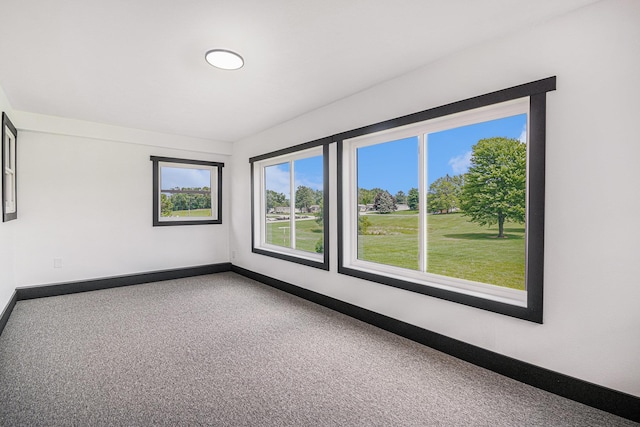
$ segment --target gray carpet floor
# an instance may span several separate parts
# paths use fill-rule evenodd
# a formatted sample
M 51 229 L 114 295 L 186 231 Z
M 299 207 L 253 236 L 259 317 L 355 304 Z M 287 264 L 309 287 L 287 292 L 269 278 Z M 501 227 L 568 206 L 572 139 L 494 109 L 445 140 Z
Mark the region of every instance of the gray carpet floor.
M 636 423 L 540 390 L 467 363 L 330 310 L 229 272 L 212 275 L 18 302 L 0 338 L 0 426 L 109 426 L 161 425 L 184 426 L 212 425 L 219 426 L 632 426 Z

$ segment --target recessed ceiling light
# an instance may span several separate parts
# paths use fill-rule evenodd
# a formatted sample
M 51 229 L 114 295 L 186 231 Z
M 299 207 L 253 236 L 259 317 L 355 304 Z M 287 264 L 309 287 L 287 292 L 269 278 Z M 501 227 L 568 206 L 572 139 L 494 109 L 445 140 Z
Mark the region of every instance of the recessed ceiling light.
M 213 66 L 221 69 L 230 70 L 235 70 L 240 68 L 244 65 L 244 61 L 242 57 L 238 54 L 234 52 L 228 50 L 220 49 L 214 49 L 209 51 L 205 54 L 205 58 L 208 63 Z

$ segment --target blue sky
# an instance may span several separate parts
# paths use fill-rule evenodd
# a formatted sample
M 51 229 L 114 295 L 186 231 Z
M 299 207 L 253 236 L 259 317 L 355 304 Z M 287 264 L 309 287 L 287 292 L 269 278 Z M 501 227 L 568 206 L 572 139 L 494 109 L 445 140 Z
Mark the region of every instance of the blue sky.
M 428 134 L 427 142 L 427 187 L 435 180 L 447 174 L 454 175 L 465 173 L 470 165 L 472 146 L 481 139 L 499 136 L 524 140 L 526 136 L 526 114 L 519 115 Z M 357 149 L 358 163 L 358 187 L 369 189 L 377 187 L 385 189 L 395 195 L 399 189 L 407 193 L 410 188 L 418 186 L 418 137 L 413 137 Z
M 427 186 L 437 179 L 447 174 L 454 175 L 467 172 L 470 163 L 472 146 L 481 139 L 497 136 L 522 139 L 526 136 L 526 114 L 514 116 L 429 134 L 427 141 Z M 369 189 L 377 187 L 385 189 L 395 195 L 400 189 L 406 193 L 413 187 L 418 187 L 418 137 L 403 139 L 357 149 L 358 163 L 358 187 Z M 322 190 L 323 172 L 322 155 L 295 161 L 295 187 L 304 185 L 316 190 Z M 286 163 L 266 167 L 266 188 L 289 196 L 290 166 Z
M 172 189 L 176 187 L 181 188 L 190 187 L 188 188 L 207 187 L 211 187 L 211 181 L 210 170 L 206 169 L 178 168 L 162 166 L 161 169 L 161 177 L 162 189 Z
M 418 136 L 389 142 L 360 148 L 357 151 L 358 177 L 358 187 L 366 189 L 379 188 L 385 189 L 394 195 L 400 190 L 408 193 L 409 188 L 418 187 Z
M 315 156 L 307 158 L 294 161 L 295 181 L 296 188 L 302 185 L 309 187 L 315 190 L 323 190 L 323 156 Z M 289 162 L 266 167 L 266 189 L 285 194 L 288 199 L 289 197 L 290 169 Z

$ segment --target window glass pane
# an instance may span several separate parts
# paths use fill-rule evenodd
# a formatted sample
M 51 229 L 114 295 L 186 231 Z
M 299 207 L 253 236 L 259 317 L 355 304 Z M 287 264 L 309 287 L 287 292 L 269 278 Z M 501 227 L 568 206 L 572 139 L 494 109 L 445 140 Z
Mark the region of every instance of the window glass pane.
M 295 248 L 304 251 L 318 253 L 324 253 L 322 209 L 323 205 L 323 156 L 316 156 L 310 158 L 295 160 L 294 166 L 295 210 L 296 214 L 295 231 Z
M 416 270 L 419 269 L 419 217 L 418 194 L 419 141 L 418 136 L 404 139 L 357 148 L 358 228 L 358 240 L 357 259 Z
M 519 115 L 431 133 L 426 136 L 427 194 L 427 272 L 457 278 L 525 290 L 526 135 L 527 114 Z
M 5 136 L 4 147 L 5 153 L 4 158 L 5 166 L 3 171 L 4 175 L 5 188 L 4 189 L 5 209 L 5 213 L 14 213 L 16 209 L 15 200 L 15 139 L 9 128 L 5 127 Z
M 12 134 L 8 133 L 9 142 L 8 145 L 9 153 L 7 159 L 7 164 L 8 166 L 12 171 L 13 172 L 15 168 L 16 157 L 15 152 L 15 139 Z
M 11 169 L 12 160 L 11 157 L 11 141 L 9 133 L 7 129 L 5 129 L 6 134 L 4 144 L 3 144 L 5 152 L 4 154 L 5 170 L 7 169 Z
M 13 207 L 13 196 L 12 192 L 13 188 L 13 175 L 9 174 L 5 174 L 5 181 L 4 179 L 5 185 L 5 212 L 12 212 L 14 208 Z
M 160 171 L 161 179 L 161 203 L 160 216 L 165 218 L 172 217 L 212 217 L 211 192 L 211 170 L 207 169 L 172 167 L 166 167 L 162 166 Z
M 265 242 L 270 244 L 287 247 L 291 247 L 290 207 L 290 162 L 264 167 L 265 179 L 265 193 L 266 223 Z

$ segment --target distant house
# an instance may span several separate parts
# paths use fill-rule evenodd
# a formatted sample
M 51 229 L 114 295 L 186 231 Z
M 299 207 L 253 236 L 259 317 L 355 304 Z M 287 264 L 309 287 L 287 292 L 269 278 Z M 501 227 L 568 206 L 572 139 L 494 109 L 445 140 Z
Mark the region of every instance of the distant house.
M 308 210 L 309 213 L 316 213 L 320 212 L 320 206 L 318 205 L 311 205 Z
M 271 209 L 270 209 L 268 213 L 283 214 L 289 214 L 290 212 L 290 207 L 286 206 L 278 206 Z M 298 208 L 294 208 L 294 213 L 299 213 L 302 211 Z

